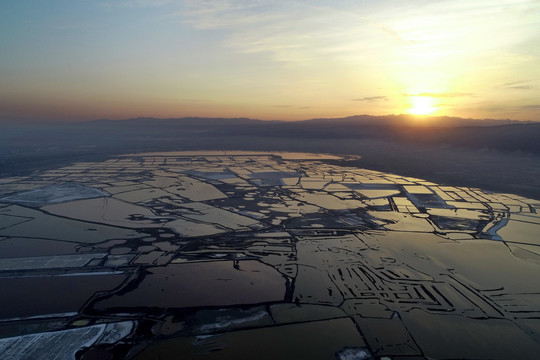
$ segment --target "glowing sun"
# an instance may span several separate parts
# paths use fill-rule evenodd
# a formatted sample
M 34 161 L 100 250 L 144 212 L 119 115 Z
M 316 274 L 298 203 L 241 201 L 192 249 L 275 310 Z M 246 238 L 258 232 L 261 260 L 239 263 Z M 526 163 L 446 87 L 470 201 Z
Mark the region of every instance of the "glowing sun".
M 427 115 L 433 113 L 436 109 L 436 108 L 432 99 L 428 97 L 416 97 L 413 99 L 412 106 L 408 111 L 410 114 L 419 115 Z

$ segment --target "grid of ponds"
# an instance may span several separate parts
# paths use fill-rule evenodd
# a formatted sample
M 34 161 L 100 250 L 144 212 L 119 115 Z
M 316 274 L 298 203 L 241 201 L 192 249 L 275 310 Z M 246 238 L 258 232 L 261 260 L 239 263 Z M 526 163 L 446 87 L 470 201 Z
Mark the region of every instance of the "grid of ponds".
M 24 177 L 0 179 L 0 358 L 13 359 L 265 359 L 288 358 L 316 359 L 533 358 L 540 353 L 540 201 L 509 194 L 496 194 L 474 188 L 444 186 L 419 179 L 327 163 L 340 157 L 316 154 L 205 151 L 122 155 L 102 163 L 81 163 Z

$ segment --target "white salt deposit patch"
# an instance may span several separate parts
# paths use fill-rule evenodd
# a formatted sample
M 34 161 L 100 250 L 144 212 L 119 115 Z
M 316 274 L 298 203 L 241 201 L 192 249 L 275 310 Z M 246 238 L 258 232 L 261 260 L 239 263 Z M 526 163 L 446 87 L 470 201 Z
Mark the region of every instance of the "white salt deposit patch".
M 33 360 L 38 359 L 59 360 L 76 359 L 75 354 L 81 349 L 85 347 L 89 347 L 95 344 L 114 343 L 129 335 L 134 327 L 134 323 L 130 321 L 116 323 L 104 324 L 61 331 L 40 333 L 0 339 L 0 358 L 4 359 L 21 360 Z
M 346 348 L 336 353 L 336 357 L 340 360 L 366 360 L 373 359 L 373 358 L 367 349 L 361 348 Z
M 47 256 L 39 257 L 10 258 L 4 259 L 0 259 L 0 271 L 28 270 L 62 268 L 73 268 L 82 267 L 94 259 L 100 259 L 106 256 L 106 254 L 75 254 L 73 255 Z
M 0 199 L 0 202 L 18 204 L 28 206 L 40 206 L 77 200 L 95 198 L 108 196 L 109 194 L 98 189 L 75 183 L 65 183 L 41 187 L 36 189 L 16 193 Z

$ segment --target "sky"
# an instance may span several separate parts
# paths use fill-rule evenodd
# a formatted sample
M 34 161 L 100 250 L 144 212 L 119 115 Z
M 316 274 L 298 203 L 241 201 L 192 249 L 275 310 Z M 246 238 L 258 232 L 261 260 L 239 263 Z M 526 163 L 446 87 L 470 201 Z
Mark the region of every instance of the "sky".
M 379 115 L 408 113 L 496 119 L 540 120 L 540 0 L 357 0 L 353 1 L 321 0 L 300 1 L 288 0 L 116 0 L 2 0 L 0 6 L 0 118 L 35 118 L 64 120 L 119 119 L 137 117 L 246 117 L 267 120 L 294 120 L 362 114 Z

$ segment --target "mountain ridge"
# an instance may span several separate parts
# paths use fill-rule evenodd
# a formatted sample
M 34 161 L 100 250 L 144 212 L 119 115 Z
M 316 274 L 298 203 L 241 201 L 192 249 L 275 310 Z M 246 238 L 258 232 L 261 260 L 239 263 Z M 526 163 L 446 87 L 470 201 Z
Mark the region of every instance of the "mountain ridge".
M 482 119 L 468 118 L 464 118 L 452 116 L 436 116 L 405 114 L 373 115 L 362 114 L 342 117 L 314 118 L 298 120 L 263 120 L 254 118 L 238 117 L 206 117 L 198 116 L 176 117 L 161 118 L 155 117 L 138 117 L 119 119 L 108 119 L 106 118 L 78 121 L 43 119 L 37 118 L 16 118 L 4 117 L 0 118 L 0 124 L 33 124 L 38 123 L 43 125 L 52 124 L 99 124 L 118 123 L 120 124 L 129 122 L 134 123 L 144 123 L 149 121 L 165 123 L 176 122 L 181 122 L 191 125 L 241 125 L 264 124 L 287 123 L 319 124 L 360 125 L 404 126 L 404 125 L 428 127 L 484 126 L 491 126 L 517 124 L 527 124 L 540 122 L 536 120 L 530 120 L 526 121 L 507 119 L 492 119 L 486 118 Z

